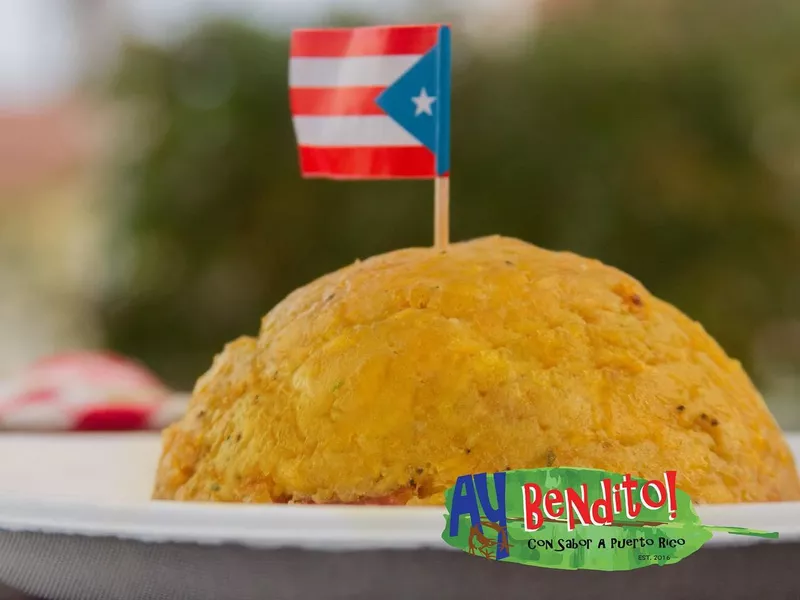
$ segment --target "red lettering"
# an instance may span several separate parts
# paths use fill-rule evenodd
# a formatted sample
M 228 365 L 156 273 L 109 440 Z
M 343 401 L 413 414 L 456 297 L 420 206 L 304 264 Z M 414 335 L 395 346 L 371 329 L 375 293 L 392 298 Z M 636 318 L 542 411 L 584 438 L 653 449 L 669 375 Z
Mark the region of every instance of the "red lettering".
M 570 487 L 566 491 L 566 500 L 568 532 L 574 530 L 576 524 L 575 517 L 577 516 L 581 524 L 586 525 L 591 524 L 591 512 L 588 503 L 588 487 L 585 483 L 580 486 L 580 494 Z
M 622 512 L 622 506 L 623 504 L 620 489 L 621 489 L 619 485 L 613 487 L 614 496 L 613 494 L 613 513 L 618 514 Z
M 526 531 L 534 531 L 539 529 L 544 523 L 544 517 L 541 510 L 540 505 L 542 498 L 542 490 L 537 484 L 527 483 L 522 486 L 524 514 L 524 525 Z M 533 491 L 533 496 L 530 495 Z
M 552 489 L 545 494 L 544 503 L 544 512 L 546 517 L 550 519 L 555 519 L 560 518 L 564 513 L 563 500 L 563 495 L 558 489 Z
M 677 516 L 676 481 L 676 471 L 667 471 L 665 474 L 665 482 L 667 493 L 669 516 L 670 514 L 670 520 L 674 520 Z
M 634 500 L 633 492 L 637 489 L 638 483 L 634 480 L 632 480 L 630 474 L 625 474 L 623 477 L 623 481 L 620 485 L 625 498 L 626 516 L 630 519 L 637 517 L 641 510 L 641 505 Z
M 613 523 L 612 494 L 612 484 L 610 479 L 605 479 L 601 481 L 602 497 L 591 504 L 591 520 L 594 525 L 604 525 Z
M 657 510 L 666 504 L 667 500 L 667 494 L 665 485 L 661 481 L 655 480 L 650 480 L 641 488 L 641 499 L 643 506 L 649 510 Z M 651 490 L 655 491 L 656 498 L 654 500 Z

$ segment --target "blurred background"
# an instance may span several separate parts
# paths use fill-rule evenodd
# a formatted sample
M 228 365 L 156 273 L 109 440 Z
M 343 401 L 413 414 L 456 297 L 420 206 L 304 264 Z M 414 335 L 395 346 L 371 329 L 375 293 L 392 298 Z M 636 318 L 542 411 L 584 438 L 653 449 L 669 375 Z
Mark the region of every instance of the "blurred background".
M 260 317 L 294 288 L 356 259 L 406 246 L 432 243 L 432 184 L 428 182 L 339 183 L 302 180 L 298 174 L 287 92 L 288 33 L 295 26 L 449 20 L 454 26 L 452 237 L 457 240 L 498 233 L 595 257 L 633 274 L 651 290 L 698 320 L 748 369 L 784 428 L 800 429 L 800 4 L 795 0 L 370 0 L 0 0 L 0 377 L 11 374 L 42 355 L 73 348 L 108 348 L 143 361 L 174 388 L 188 390 L 228 339 L 257 332 Z

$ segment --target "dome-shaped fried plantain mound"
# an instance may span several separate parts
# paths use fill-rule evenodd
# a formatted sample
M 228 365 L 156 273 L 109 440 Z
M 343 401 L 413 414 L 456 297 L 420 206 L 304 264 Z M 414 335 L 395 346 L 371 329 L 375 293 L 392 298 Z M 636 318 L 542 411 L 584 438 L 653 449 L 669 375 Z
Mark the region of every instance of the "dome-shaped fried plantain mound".
M 443 504 L 443 492 L 461 474 L 552 465 L 590 467 L 660 479 L 665 470 L 678 470 L 678 486 L 700 503 L 800 500 L 800 480 L 782 433 L 746 374 L 699 326 L 670 305 L 651 296 L 637 281 L 617 270 L 572 254 L 547 251 L 514 239 L 491 237 L 453 245 L 445 252 L 432 249 L 404 249 L 351 265 L 295 291 L 264 318 L 258 339 L 241 338 L 229 344 L 197 384 L 186 416 L 166 431 L 154 495 L 158 499 L 247 502 Z

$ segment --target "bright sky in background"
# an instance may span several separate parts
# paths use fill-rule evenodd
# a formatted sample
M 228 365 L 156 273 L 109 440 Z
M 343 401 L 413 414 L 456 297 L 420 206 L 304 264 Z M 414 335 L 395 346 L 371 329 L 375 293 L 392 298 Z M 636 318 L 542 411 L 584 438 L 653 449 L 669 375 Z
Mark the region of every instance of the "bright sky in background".
M 77 78 L 81 65 L 81 50 L 70 0 L 0 0 L 0 107 L 33 108 L 50 101 L 69 90 Z M 389 21 L 401 21 L 416 14 L 413 7 L 423 5 L 420 0 L 107 0 L 116 25 L 125 31 L 156 38 L 173 35 L 176 30 L 200 17 L 210 14 L 229 14 L 243 16 L 270 26 L 285 28 L 311 23 L 330 10 L 353 10 L 370 14 L 378 14 Z M 442 6 L 456 7 L 461 11 L 479 14 L 478 10 L 508 11 L 512 14 L 522 6 L 533 4 L 532 0 L 438 0 Z M 425 5 L 431 6 L 431 0 L 426 0 Z
M 0 107 L 9 105 L 25 106 L 36 102 L 40 99 L 59 92 L 73 80 L 77 57 L 72 37 L 70 16 L 67 3 L 55 0 L 0 0 Z

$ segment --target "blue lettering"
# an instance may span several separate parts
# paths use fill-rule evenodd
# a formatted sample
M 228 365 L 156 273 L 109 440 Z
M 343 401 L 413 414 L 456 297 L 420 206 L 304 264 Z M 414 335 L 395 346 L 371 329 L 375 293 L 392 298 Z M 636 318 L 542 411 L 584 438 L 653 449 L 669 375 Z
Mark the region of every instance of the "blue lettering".
M 480 514 L 472 476 L 469 475 L 459 476 L 455 486 L 451 505 L 450 528 L 449 536 L 457 538 L 459 530 L 459 524 L 462 516 L 466 515 L 470 516 L 471 527 L 477 526 L 480 530 Z
M 497 508 L 493 507 L 489 494 L 487 476 L 485 473 L 474 475 L 473 477 L 479 501 L 485 515 L 492 522 L 504 527 L 506 526 L 505 481 L 506 474 L 503 472 L 493 474 L 495 492 L 497 499 Z
M 479 501 L 484 513 L 488 520 L 506 529 L 507 525 L 507 521 L 505 495 L 505 482 L 506 476 L 505 472 L 501 472 L 493 474 L 494 487 L 497 500 L 497 508 L 493 508 L 489 493 L 486 473 L 478 474 L 473 476 Z M 498 534 L 498 545 L 496 548 L 496 559 L 499 560 L 509 556 L 509 552 L 506 548 L 501 546 L 504 537 L 507 537 L 507 528 L 506 535 Z

